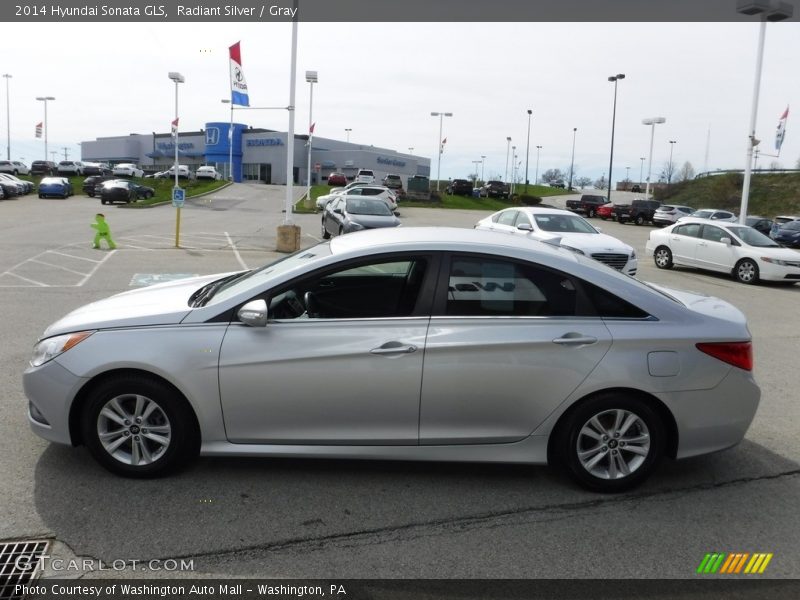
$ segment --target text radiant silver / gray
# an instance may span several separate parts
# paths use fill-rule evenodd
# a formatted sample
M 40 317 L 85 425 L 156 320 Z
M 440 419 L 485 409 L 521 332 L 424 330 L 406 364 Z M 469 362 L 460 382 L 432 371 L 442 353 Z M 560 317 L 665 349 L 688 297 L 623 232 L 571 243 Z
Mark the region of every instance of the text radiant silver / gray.
M 757 409 L 760 392 L 752 376 L 751 338 L 743 314 L 722 300 L 647 285 L 585 257 L 545 243 L 491 232 L 432 228 L 401 228 L 348 234 L 253 271 L 188 279 L 123 293 L 76 310 L 47 328 L 24 375 L 31 428 L 45 439 L 66 444 L 86 444 L 100 464 L 119 474 L 142 477 L 163 474 L 184 464 L 196 455 L 298 456 L 561 464 L 582 485 L 601 491 L 619 491 L 640 483 L 665 455 L 681 459 L 734 446 L 742 439 Z

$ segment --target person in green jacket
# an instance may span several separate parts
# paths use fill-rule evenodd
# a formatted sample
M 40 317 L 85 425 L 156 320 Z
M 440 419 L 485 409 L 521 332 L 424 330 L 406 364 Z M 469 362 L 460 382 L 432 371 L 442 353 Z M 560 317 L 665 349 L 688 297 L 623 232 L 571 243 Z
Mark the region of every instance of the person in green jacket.
M 95 218 L 95 222 L 89 225 L 96 230 L 92 248 L 96 249 L 100 249 L 100 240 L 105 239 L 110 249 L 115 249 L 116 245 L 111 236 L 109 225 L 105 221 L 104 214 L 98 213 Z

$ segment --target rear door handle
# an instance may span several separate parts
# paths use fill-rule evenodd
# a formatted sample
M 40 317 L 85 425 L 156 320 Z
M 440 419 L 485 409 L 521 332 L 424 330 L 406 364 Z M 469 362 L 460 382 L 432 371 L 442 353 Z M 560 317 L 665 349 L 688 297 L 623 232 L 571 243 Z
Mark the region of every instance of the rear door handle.
M 416 352 L 417 347 L 413 345 L 408 345 L 395 341 L 393 342 L 388 342 L 377 348 L 370 350 L 370 353 L 374 355 L 387 355 L 410 354 Z
M 565 334 L 564 336 L 551 340 L 555 344 L 571 346 L 588 345 L 598 342 L 597 338 L 590 336 L 583 336 L 579 334 Z

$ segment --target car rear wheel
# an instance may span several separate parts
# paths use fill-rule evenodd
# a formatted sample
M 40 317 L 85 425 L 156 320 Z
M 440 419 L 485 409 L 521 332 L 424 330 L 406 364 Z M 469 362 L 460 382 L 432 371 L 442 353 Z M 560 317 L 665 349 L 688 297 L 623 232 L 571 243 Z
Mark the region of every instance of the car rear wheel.
M 593 218 L 596 216 L 596 212 L 595 210 L 590 208 L 587 214 L 587 215 L 589 218 Z
M 656 265 L 659 269 L 671 269 L 673 266 L 673 260 L 672 255 L 670 249 L 664 246 L 660 246 L 655 250 L 654 255 L 654 261 Z
M 162 382 L 145 376 L 131 375 L 105 381 L 92 391 L 82 417 L 83 440 L 96 460 L 107 469 L 120 475 L 139 478 L 160 476 L 181 467 L 198 454 L 200 438 L 195 418 L 185 400 L 177 396 L 177 392 Z
M 758 282 L 759 278 L 759 269 L 755 262 L 750 259 L 744 259 L 739 261 L 734 268 L 734 276 L 740 283 L 749 284 L 754 284 Z
M 587 488 L 598 492 L 611 493 L 627 490 L 641 483 L 654 471 L 662 456 L 665 443 L 664 427 L 658 414 L 644 400 L 632 395 L 614 392 L 601 394 L 587 400 L 568 416 L 566 421 L 559 430 L 558 451 L 574 479 Z
M 640 226 L 644 224 L 645 220 L 643 216 L 642 215 L 638 215 L 635 220 L 635 224 L 638 226 Z

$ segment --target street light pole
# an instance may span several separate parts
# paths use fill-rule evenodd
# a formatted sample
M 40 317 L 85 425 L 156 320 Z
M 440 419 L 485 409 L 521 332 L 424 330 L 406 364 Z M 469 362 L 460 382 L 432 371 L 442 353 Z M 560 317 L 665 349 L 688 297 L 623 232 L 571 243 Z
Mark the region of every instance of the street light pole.
M 528 177 L 528 168 L 529 148 L 530 136 L 532 109 L 527 109 L 528 119 L 527 139 L 526 148 L 525 176 L 525 189 L 526 195 L 528 192 L 528 186 L 529 182 Z
M 410 154 L 414 155 L 413 154 L 414 147 L 409 147 L 408 150 L 409 150 L 409 154 Z
M 668 166 L 668 189 L 672 188 L 671 187 L 671 181 L 674 169 L 672 160 L 673 158 L 673 150 L 676 140 L 669 140 L 670 148 L 670 156 Z
M 485 160 L 486 156 L 485 155 L 481 155 L 481 181 L 485 183 L 485 170 L 484 172 L 485 164 Z
M 649 194 L 652 170 L 652 161 L 654 138 L 655 124 L 664 124 L 667 120 L 663 117 L 646 118 L 642 120 L 642 124 L 651 126 L 651 135 L 648 168 L 648 174 L 645 195 L 645 199 L 649 199 Z
M 350 133 L 352 130 L 352 128 L 345 128 L 346 136 L 346 140 L 348 144 L 350 141 Z
M 543 146 L 539 145 L 536 146 L 537 152 L 536 168 L 535 173 L 535 184 L 538 184 L 538 174 L 539 166 L 540 150 L 541 150 Z
M 438 116 L 440 120 L 440 125 L 438 143 L 438 149 L 439 153 L 438 157 L 437 176 L 437 193 L 439 190 L 440 173 L 441 163 L 441 158 L 443 151 L 442 135 L 443 133 L 443 117 L 452 117 L 454 113 L 448 112 L 431 112 L 430 114 L 435 117 Z
M 505 168 L 504 175 L 504 183 L 508 184 L 508 167 L 510 147 L 511 139 L 513 139 L 509 136 L 507 136 L 507 151 Z
M 614 98 L 612 116 L 611 148 L 610 153 L 608 189 L 607 201 L 611 203 L 612 185 L 612 178 L 614 141 L 615 129 L 615 120 L 617 97 L 617 85 L 618 81 L 625 78 L 625 74 L 616 74 L 618 75 L 608 77 L 608 81 L 614 83 Z
M 750 119 L 746 158 L 739 219 L 740 224 L 746 224 L 751 176 L 752 172 L 754 147 L 759 143 L 755 136 L 756 121 L 759 98 L 760 84 L 765 40 L 766 26 L 767 21 L 775 22 L 790 18 L 793 14 L 793 6 L 783 2 L 772 3 L 767 0 L 737 0 L 737 12 L 747 15 L 759 15 L 761 19 L 759 33 L 752 105 Z
M 642 181 L 643 175 L 643 169 L 644 161 L 647 159 L 644 157 L 640 157 L 640 175 L 638 183 L 640 187 L 640 185 Z
M 179 189 L 178 177 L 179 175 L 179 158 L 178 154 L 179 150 L 179 115 L 178 94 L 179 84 L 185 82 L 185 77 L 181 74 L 177 72 L 169 72 L 168 76 L 175 84 L 175 104 L 174 149 L 174 190 Z M 176 221 L 175 248 L 179 248 L 181 205 L 176 205 Z
M 50 101 L 55 100 L 55 97 L 49 96 L 44 97 L 37 97 L 36 100 L 44 102 L 44 134 L 45 156 L 45 160 L 47 160 L 48 146 L 48 130 L 47 107 L 47 102 Z
M 568 190 L 572 190 L 573 173 L 574 165 L 575 145 L 577 128 L 575 127 L 573 130 L 572 159 L 571 157 L 570 173 L 569 177 Z
M 233 142 L 233 104 L 230 99 L 222 99 L 221 102 L 230 104 L 230 121 L 228 134 L 229 156 L 229 168 L 228 179 L 232 182 L 234 181 L 233 174 L 233 162 L 232 158 Z
M 516 156 L 517 158 L 516 151 L 516 144 L 512 148 L 512 157 L 511 180 L 511 193 L 513 194 L 515 189 L 516 179 Z
M 312 129 L 313 123 L 312 117 L 313 107 L 313 84 L 318 82 L 318 78 L 317 71 L 306 71 L 306 80 L 310 85 L 309 125 L 308 134 L 307 168 L 307 187 L 306 200 L 309 204 L 311 200 L 311 154 L 313 139 L 313 133 Z
M 11 160 L 10 147 L 10 105 L 9 86 L 9 82 L 13 75 L 7 74 L 3 74 L 3 76 L 6 80 L 7 104 L 7 160 Z

